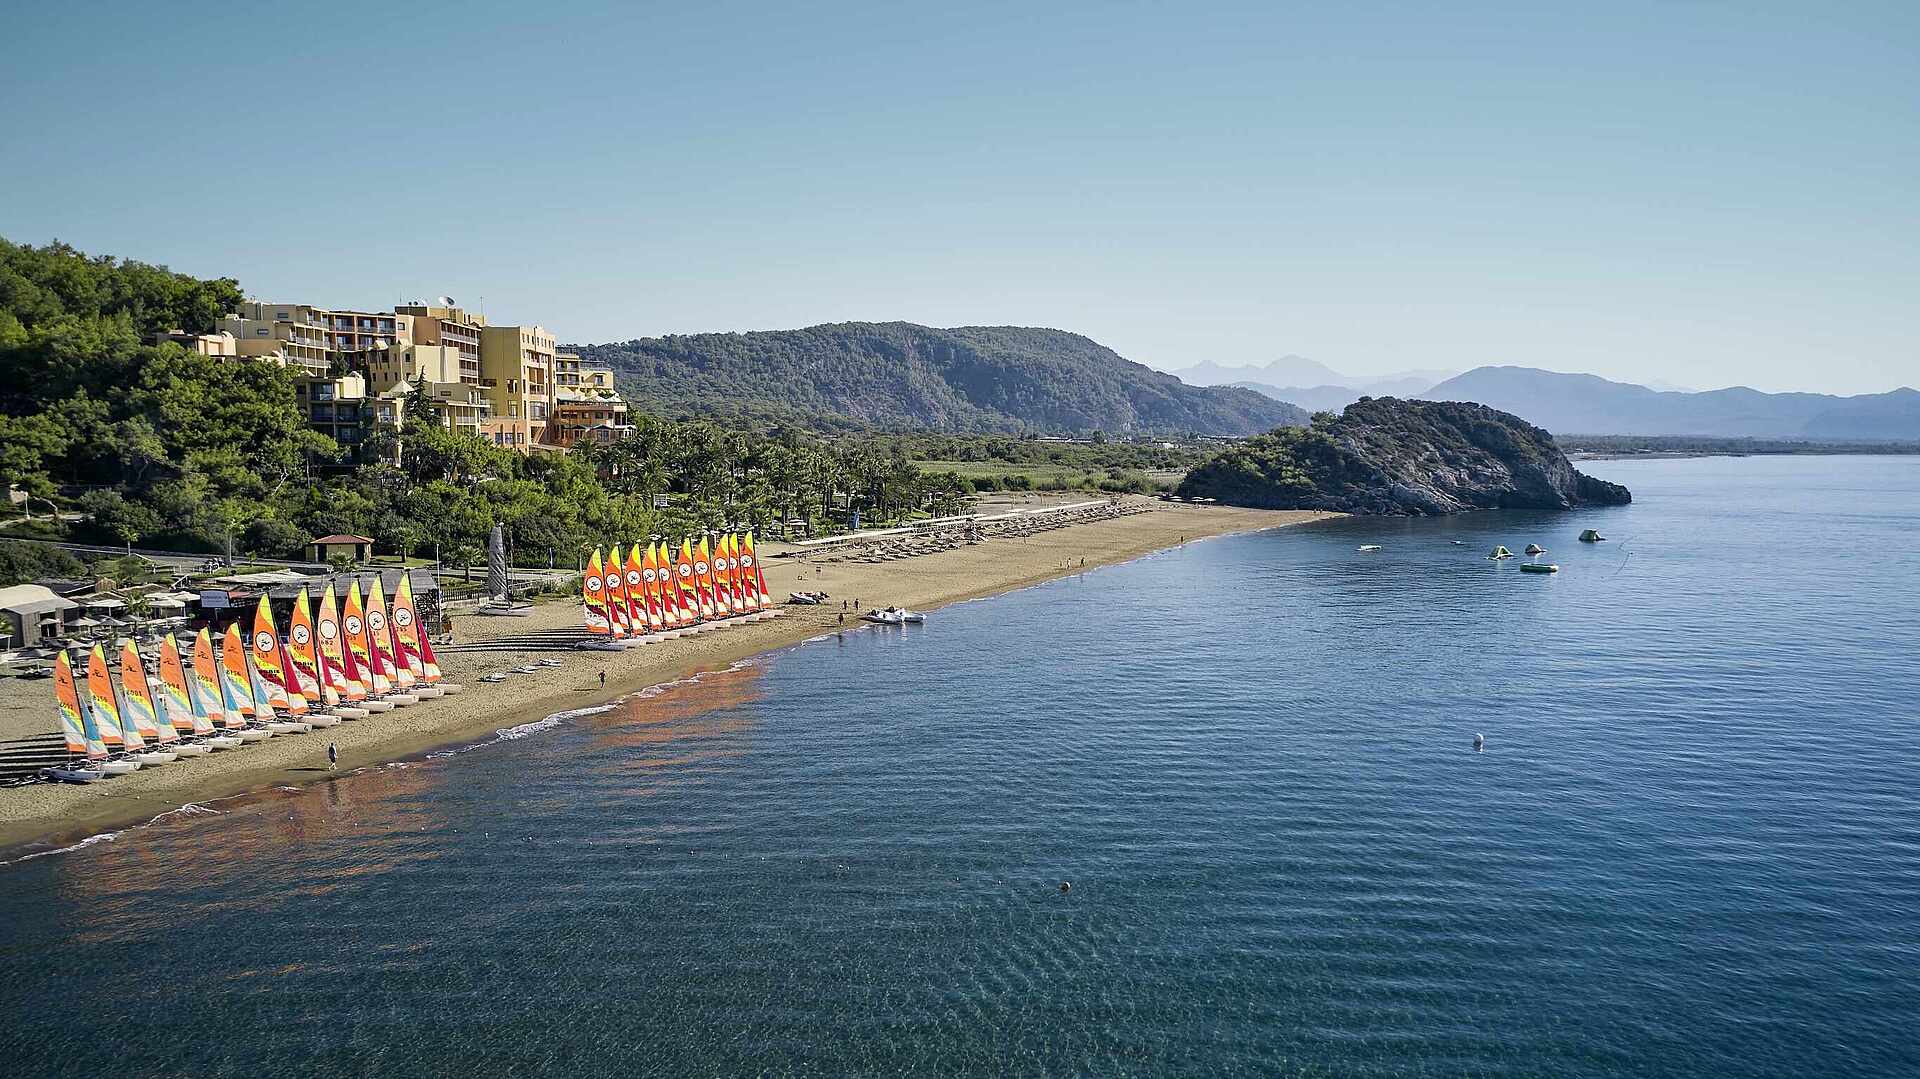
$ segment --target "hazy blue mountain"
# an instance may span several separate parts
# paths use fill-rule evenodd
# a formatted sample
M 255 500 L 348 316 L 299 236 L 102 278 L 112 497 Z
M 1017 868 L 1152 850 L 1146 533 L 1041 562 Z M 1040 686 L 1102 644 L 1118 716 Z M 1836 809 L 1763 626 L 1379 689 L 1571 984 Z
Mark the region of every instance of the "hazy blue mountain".
M 1229 366 L 1206 362 L 1174 373 L 1190 385 L 1220 386 L 1226 385 L 1250 389 L 1274 399 L 1299 405 L 1311 411 L 1339 410 L 1363 396 L 1413 398 L 1456 373 L 1442 370 L 1411 370 L 1376 376 L 1349 376 L 1303 356 L 1289 355 L 1265 365 Z
M 1420 395 L 1429 400 L 1473 401 L 1527 417 L 1529 421 L 1554 432 L 1567 434 L 1690 435 L 1729 437 L 1835 439 L 1920 439 L 1920 392 L 1905 388 L 1885 393 L 1847 397 L 1810 393 L 1767 393 L 1743 387 L 1691 393 L 1656 390 L 1586 374 L 1569 374 L 1515 366 L 1480 367 L 1448 380 Z
M 932 328 L 903 322 L 828 324 L 794 330 L 678 335 L 568 348 L 615 370 L 617 388 L 644 407 L 670 415 L 707 415 L 809 422 L 848 427 L 915 428 L 949 431 L 1070 432 L 1251 434 L 1307 420 L 1306 411 L 1251 391 L 1229 387 L 1200 387 L 1126 359 L 1084 336 L 1051 329 L 1020 327 Z

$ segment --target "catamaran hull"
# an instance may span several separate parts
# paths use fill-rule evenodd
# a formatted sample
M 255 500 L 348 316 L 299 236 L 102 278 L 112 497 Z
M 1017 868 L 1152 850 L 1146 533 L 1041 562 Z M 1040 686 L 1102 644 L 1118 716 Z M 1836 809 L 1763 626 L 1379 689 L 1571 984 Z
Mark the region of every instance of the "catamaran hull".
M 423 699 L 437 698 L 443 695 L 443 690 L 437 686 L 417 686 L 412 691 L 413 694 Z
M 464 686 L 456 683 L 442 683 L 437 687 L 442 690 L 443 694 L 452 695 L 460 693 L 464 691 Z
M 409 706 L 419 703 L 420 697 L 410 693 L 398 693 L 390 694 L 385 700 L 397 706 Z
M 117 776 L 130 774 L 140 769 L 140 762 L 123 759 L 103 762 L 100 765 L 100 771 L 107 776 Z
M 384 713 L 394 711 L 395 705 L 387 700 L 368 700 L 361 702 L 361 706 L 371 713 Z
M 236 733 L 241 742 L 249 744 L 261 742 L 273 737 L 274 732 L 265 728 L 250 728 Z
M 214 736 L 206 738 L 204 744 L 213 750 L 228 750 L 238 748 L 244 743 L 244 739 L 237 736 Z
M 149 766 L 155 766 L 172 762 L 177 759 L 175 753 L 164 751 L 137 752 L 134 756 L 134 760 L 144 767 Z
M 364 718 L 368 715 L 367 710 L 361 707 L 353 706 L 338 706 L 333 709 L 333 713 L 344 720 L 356 720 Z
M 332 727 L 337 726 L 342 722 L 341 718 L 335 715 L 322 713 L 323 714 L 311 714 L 305 717 L 305 722 L 316 728 Z
M 101 771 L 72 768 L 49 768 L 42 771 L 43 777 L 59 782 L 78 784 L 90 783 L 105 778 L 105 773 Z
M 311 726 L 303 722 L 282 721 L 267 724 L 267 730 L 276 735 L 280 735 L 296 733 L 305 733 L 311 730 Z
M 193 744 L 184 744 L 173 746 L 171 751 L 182 757 L 209 755 L 214 748 L 201 742 Z

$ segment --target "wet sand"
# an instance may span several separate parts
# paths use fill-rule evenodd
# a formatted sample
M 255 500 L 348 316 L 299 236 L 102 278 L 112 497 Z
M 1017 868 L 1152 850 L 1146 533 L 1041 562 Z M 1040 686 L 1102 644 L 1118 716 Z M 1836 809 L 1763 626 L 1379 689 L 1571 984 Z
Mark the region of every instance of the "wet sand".
M 833 599 L 823 607 L 782 606 L 783 616 L 619 652 L 579 651 L 456 651 L 440 657 L 447 681 L 464 684 L 465 692 L 302 735 L 294 735 L 84 786 L 43 784 L 0 790 L 0 852 L 67 842 L 169 812 L 181 806 L 326 777 L 328 742 L 338 745 L 341 771 L 471 742 L 562 711 L 591 707 L 685 675 L 714 669 L 840 628 L 841 600 L 858 599 L 864 607 L 895 605 L 921 610 L 1006 591 L 1080 571 L 1132 558 L 1188 540 L 1303 523 L 1333 514 L 1164 505 L 1148 513 L 1063 528 L 1022 539 L 998 538 L 954 550 L 877 564 L 843 563 L 816 567 L 792 558 L 764 557 L 768 589 L 777 598 L 800 589 L 829 591 Z M 541 603 L 526 617 L 455 616 L 456 640 L 466 643 L 580 626 L 577 598 Z M 51 682 L 11 680 L 0 689 L 0 738 L 51 732 L 57 722 Z M 551 656 L 563 665 L 485 685 L 479 677 Z M 790 549 L 767 544 L 766 556 Z M 846 627 L 862 626 L 849 611 Z

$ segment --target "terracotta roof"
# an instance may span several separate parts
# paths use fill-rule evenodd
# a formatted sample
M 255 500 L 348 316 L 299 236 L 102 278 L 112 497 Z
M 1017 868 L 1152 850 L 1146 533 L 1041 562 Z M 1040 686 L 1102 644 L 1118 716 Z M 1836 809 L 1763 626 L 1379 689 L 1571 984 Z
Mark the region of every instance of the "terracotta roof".
M 314 545 L 352 544 L 370 544 L 374 542 L 373 538 L 344 534 L 336 534 L 316 538 L 309 542 Z

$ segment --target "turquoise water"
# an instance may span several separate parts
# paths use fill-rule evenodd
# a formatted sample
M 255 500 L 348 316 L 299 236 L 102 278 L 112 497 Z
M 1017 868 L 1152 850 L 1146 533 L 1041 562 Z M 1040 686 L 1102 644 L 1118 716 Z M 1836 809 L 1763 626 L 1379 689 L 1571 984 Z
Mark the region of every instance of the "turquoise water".
M 1205 542 L 935 615 L 925 627 L 853 632 L 467 751 L 160 822 L 75 851 L 0 866 L 0 994 L 13 1073 L 297 1074 L 976 1073 L 1418 1075 L 1888 1075 L 1920 1071 L 1920 678 L 1920 459 L 1753 458 L 1592 464 L 1589 470 L 1633 487 L 1633 506 L 1558 515 L 1499 513 L 1432 521 L 1351 521 Z M 1542 541 L 1564 572 L 1534 577 L 1484 554 Z M 1597 547 L 1573 542 L 1585 526 L 1613 537 Z

